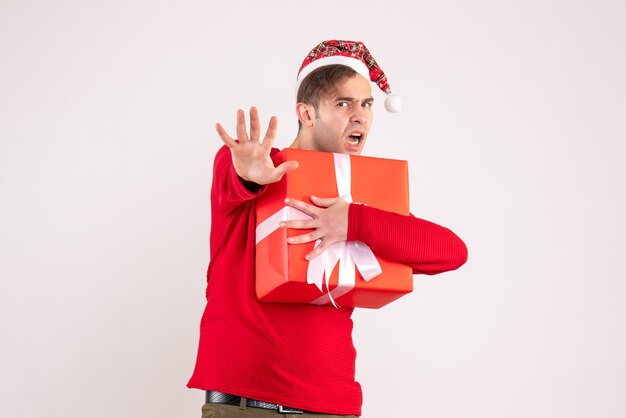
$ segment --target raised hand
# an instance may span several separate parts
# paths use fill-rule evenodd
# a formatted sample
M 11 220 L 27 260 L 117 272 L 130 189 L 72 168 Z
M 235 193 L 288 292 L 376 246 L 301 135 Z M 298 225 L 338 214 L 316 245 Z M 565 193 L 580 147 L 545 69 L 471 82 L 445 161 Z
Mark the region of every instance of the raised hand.
M 320 198 L 315 196 L 311 196 L 311 201 L 315 204 L 313 205 L 294 199 L 286 199 L 285 203 L 290 206 L 300 210 L 313 218 L 309 220 L 293 220 L 280 223 L 282 227 L 298 229 L 314 229 L 314 231 L 297 236 L 288 238 L 288 243 L 293 244 L 299 244 L 318 240 L 322 241 L 315 249 L 305 256 L 308 261 L 319 255 L 327 248 L 334 243 L 347 240 L 348 220 L 348 215 L 349 203 L 339 197 L 333 198 Z
M 275 167 L 270 155 L 271 149 L 277 132 L 277 119 L 274 115 L 270 120 L 268 128 L 262 142 L 260 140 L 260 122 L 257 108 L 253 106 L 250 110 L 250 136 L 247 131 L 244 111 L 240 109 L 237 112 L 237 140 L 230 138 L 220 123 L 216 124 L 216 129 L 222 141 L 230 148 L 234 167 L 237 173 L 242 179 L 261 185 L 272 183 L 280 180 L 284 174 L 296 169 L 299 164 L 295 161 L 287 161 Z

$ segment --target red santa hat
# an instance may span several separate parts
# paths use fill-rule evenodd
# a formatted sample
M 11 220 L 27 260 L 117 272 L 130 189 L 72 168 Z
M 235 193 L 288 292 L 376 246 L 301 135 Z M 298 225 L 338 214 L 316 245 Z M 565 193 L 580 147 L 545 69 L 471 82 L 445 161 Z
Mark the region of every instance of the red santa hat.
M 298 73 L 296 90 L 297 92 L 303 79 L 316 69 L 324 66 L 338 64 L 347 66 L 355 70 L 356 72 L 377 85 L 387 96 L 385 100 L 385 107 L 387 111 L 396 113 L 401 111 L 401 101 L 399 97 L 392 94 L 386 76 L 374 59 L 369 51 L 362 42 L 355 41 L 335 40 L 329 40 L 320 43 L 309 53 L 303 62 Z

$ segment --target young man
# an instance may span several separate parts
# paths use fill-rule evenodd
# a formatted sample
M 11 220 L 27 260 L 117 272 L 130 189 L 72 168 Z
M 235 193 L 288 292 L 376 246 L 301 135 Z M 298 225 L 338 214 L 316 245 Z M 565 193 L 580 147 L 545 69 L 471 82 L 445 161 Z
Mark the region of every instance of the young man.
M 207 402 L 203 407 L 203 417 L 263 417 L 299 414 L 304 417 L 360 416 L 362 399 L 361 388 L 355 380 L 355 351 L 352 341 L 352 309 L 302 304 L 265 303 L 255 300 L 254 290 L 255 198 L 264 192 L 266 185 L 278 181 L 284 174 L 297 169 L 298 164 L 292 160 L 276 166 L 271 158 L 279 151 L 271 146 L 276 135 L 277 121 L 273 116 L 262 142 L 258 111 L 254 107 L 250 111 L 250 132 L 246 127 L 244 111 L 237 111 L 237 141 L 229 136 L 220 124 L 217 131 L 224 144 L 215 157 L 211 201 L 212 208 L 211 259 L 208 270 L 207 305 L 202 320 L 196 368 L 188 386 L 207 390 Z M 328 41 L 320 44 L 307 56 L 298 77 L 299 88 L 296 109 L 300 128 L 291 148 L 360 155 L 367 138 L 372 121 L 372 99 L 370 79 L 387 91 L 386 78 L 362 43 L 346 41 Z M 284 222 L 283 227 L 314 230 L 290 239 L 292 245 L 319 240 L 321 244 L 305 257 L 310 260 L 338 241 L 362 241 L 382 257 L 412 266 L 414 273 L 433 274 L 457 268 L 465 262 L 468 253 L 464 243 L 448 229 L 412 216 L 404 216 L 357 204 L 350 204 L 340 198 L 319 198 L 311 195 L 311 203 L 291 200 L 286 203 L 310 215 L 310 220 Z

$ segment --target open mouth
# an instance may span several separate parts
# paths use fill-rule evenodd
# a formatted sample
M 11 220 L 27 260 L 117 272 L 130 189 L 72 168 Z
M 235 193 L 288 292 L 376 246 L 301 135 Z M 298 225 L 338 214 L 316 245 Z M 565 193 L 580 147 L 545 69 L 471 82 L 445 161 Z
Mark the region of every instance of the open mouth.
M 350 135 L 349 135 L 347 139 L 348 143 L 352 145 L 357 145 L 360 141 L 362 138 L 362 134 L 360 133 L 354 133 Z

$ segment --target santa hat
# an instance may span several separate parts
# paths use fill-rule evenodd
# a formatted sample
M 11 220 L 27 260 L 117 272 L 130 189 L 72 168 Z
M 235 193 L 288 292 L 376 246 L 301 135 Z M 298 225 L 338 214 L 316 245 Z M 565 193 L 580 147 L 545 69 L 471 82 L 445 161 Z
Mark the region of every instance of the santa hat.
M 363 43 L 356 41 L 334 40 L 329 40 L 321 43 L 314 48 L 307 56 L 303 62 L 298 73 L 296 91 L 298 91 L 301 83 L 310 73 L 316 69 L 324 66 L 338 64 L 347 66 L 355 70 L 356 72 L 377 85 L 387 96 L 385 100 L 385 107 L 387 111 L 396 113 L 401 111 L 401 101 L 399 97 L 392 94 L 386 76 Z

